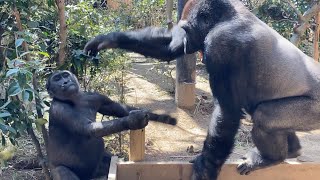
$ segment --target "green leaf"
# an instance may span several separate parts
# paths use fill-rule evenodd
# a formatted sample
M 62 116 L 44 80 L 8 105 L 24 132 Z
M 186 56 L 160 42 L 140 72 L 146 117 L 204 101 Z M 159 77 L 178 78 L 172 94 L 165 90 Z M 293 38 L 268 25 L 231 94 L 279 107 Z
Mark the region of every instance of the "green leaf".
M 39 54 L 45 56 L 46 57 L 50 57 L 50 55 L 46 52 L 39 52 Z
M 0 114 L 0 118 L 7 117 L 11 116 L 12 115 L 8 112 L 3 112 L 1 113 Z
M 30 21 L 27 23 L 30 28 L 37 28 L 39 25 L 39 23 L 35 21 Z
M 8 92 L 9 96 L 14 96 L 20 93 L 21 93 L 22 90 L 18 82 L 15 81 L 9 85 Z
M 41 126 L 47 123 L 48 121 L 46 119 L 42 118 L 37 118 L 39 119 L 36 119 L 35 123 Z
M 33 99 L 34 98 L 33 91 L 29 89 L 25 89 L 25 93 L 29 94 L 28 102 L 29 100 L 31 102 Z
M 11 100 L 9 99 L 5 104 L 0 107 L 0 109 L 4 109 L 9 103 L 10 105 Z
M 16 75 L 17 73 L 18 71 L 19 73 L 19 69 L 11 69 L 6 73 L 6 77 L 8 77 L 12 75 Z
M 20 59 L 15 59 L 10 61 L 9 59 L 8 64 L 9 68 L 12 68 L 13 69 L 19 66 L 22 66 L 26 64 L 26 62 Z
M 8 131 L 9 131 L 15 134 L 17 133 L 15 129 L 7 125 L 5 125 Z M 1 123 L 0 125 L 1 127 Z
M 47 0 L 47 3 L 49 7 L 54 6 L 54 0 Z
M 22 73 L 18 73 L 17 79 L 18 81 L 18 83 L 20 86 L 22 88 L 26 87 L 27 83 L 27 79 L 26 74 Z
M 17 39 L 15 43 L 16 48 L 17 47 L 21 46 L 24 41 L 24 39 Z

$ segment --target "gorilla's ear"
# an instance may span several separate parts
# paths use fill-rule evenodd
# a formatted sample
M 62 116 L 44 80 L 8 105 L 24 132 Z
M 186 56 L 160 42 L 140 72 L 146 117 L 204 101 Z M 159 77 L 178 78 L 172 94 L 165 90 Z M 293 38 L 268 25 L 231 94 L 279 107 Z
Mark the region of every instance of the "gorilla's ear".
M 50 88 L 50 83 L 52 75 L 47 79 L 46 86 L 46 88 L 48 93 L 51 98 L 53 97 L 53 93 Z
M 53 72 L 50 76 L 49 74 L 48 80 L 47 78 L 46 85 L 45 86 L 47 91 L 51 98 L 52 97 L 54 96 L 54 94 L 51 89 L 51 82 L 53 75 L 58 74 L 56 73 L 60 73 L 60 70 Z

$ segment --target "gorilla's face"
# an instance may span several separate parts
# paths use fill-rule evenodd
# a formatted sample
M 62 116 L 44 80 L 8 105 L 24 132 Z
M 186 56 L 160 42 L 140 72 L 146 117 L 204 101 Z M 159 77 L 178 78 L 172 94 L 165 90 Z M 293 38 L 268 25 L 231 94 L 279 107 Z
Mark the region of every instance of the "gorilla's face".
M 199 49 L 203 49 L 205 39 L 210 31 L 219 23 L 225 21 L 225 19 L 232 18 L 233 10 L 234 12 L 232 5 L 224 2 L 211 0 L 192 0 L 195 1 L 187 14 L 185 19 L 179 22 L 179 25 L 185 30 L 187 35 L 186 44 L 187 52 L 193 52 Z
M 77 79 L 71 72 L 67 71 L 57 71 L 48 79 L 47 84 L 47 90 L 51 97 L 54 97 L 61 100 L 67 100 L 72 98 L 75 94 L 79 93 L 79 84 Z
M 210 30 L 213 26 L 214 21 L 210 13 L 212 13 L 212 9 L 209 4 L 205 2 L 207 0 L 190 0 L 193 1 L 189 10 L 184 9 L 184 16 L 186 16 L 186 19 L 180 20 L 179 25 L 185 30 L 187 35 L 185 44 L 187 53 L 190 53 L 200 49 L 202 49 L 204 40 L 206 36 Z

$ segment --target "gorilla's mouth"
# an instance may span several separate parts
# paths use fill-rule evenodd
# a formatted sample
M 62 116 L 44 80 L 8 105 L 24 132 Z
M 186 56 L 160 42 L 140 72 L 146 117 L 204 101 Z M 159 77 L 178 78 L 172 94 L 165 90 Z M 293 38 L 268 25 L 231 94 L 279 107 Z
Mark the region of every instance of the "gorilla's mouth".
M 75 86 L 75 84 L 73 83 L 68 84 L 64 85 L 65 84 L 61 85 L 61 89 L 65 91 L 66 90 L 67 90 L 72 86 L 76 87 Z

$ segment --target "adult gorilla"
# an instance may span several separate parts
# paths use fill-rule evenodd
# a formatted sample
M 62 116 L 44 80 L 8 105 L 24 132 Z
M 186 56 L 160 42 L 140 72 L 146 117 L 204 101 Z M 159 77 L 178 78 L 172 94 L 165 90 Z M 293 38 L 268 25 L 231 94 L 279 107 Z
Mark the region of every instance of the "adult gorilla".
M 247 174 L 251 171 L 279 163 L 289 157 L 299 156 L 301 147 L 295 131 L 305 131 L 320 127 L 320 105 L 319 101 L 320 95 L 320 70 L 319 65 L 271 28 L 257 18 L 238 0 L 194 0 L 186 20 L 180 21 L 170 32 L 163 28 L 151 27 L 135 31 L 125 32 L 115 32 L 104 35 L 100 35 L 86 44 L 85 51 L 95 55 L 100 49 L 113 48 L 125 49 L 163 60 L 170 61 L 186 53 L 192 53 L 199 50 L 204 51 L 204 59 L 209 76 L 210 84 L 215 101 L 215 106 L 207 137 L 205 141 L 201 155 L 194 160 L 193 179 L 216 179 L 221 167 L 232 150 L 236 133 L 243 115 L 242 108 L 252 116 L 254 124 L 252 132 L 253 141 L 256 147 L 246 155 L 245 162 L 238 166 L 239 173 Z

